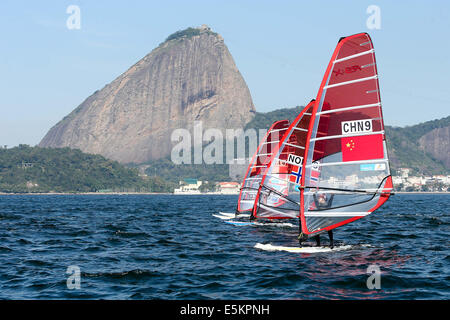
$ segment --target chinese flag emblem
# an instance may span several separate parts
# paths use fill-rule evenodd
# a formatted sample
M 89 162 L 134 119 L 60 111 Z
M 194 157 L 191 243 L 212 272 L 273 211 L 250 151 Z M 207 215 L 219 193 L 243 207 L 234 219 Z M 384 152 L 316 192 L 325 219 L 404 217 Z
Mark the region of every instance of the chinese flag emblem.
M 341 138 L 342 162 L 352 161 L 358 161 L 365 160 L 380 159 L 384 157 L 383 142 L 383 138 L 382 134 L 375 134 L 371 135 L 367 135 L 348 137 Z

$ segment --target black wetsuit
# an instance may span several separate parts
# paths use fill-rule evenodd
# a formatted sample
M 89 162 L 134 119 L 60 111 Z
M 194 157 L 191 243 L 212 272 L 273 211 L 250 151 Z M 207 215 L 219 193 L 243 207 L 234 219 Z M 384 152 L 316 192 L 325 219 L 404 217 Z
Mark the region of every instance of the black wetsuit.
M 325 204 L 320 204 L 316 196 L 316 194 L 313 194 L 314 201 L 317 209 L 319 210 L 323 209 L 327 209 L 330 208 L 333 200 L 334 194 L 332 194 Z M 333 248 L 334 246 L 333 233 L 331 229 L 330 231 L 329 229 L 328 234 L 330 241 L 330 247 Z M 318 235 L 315 236 L 316 244 L 318 246 L 320 246 L 320 236 Z

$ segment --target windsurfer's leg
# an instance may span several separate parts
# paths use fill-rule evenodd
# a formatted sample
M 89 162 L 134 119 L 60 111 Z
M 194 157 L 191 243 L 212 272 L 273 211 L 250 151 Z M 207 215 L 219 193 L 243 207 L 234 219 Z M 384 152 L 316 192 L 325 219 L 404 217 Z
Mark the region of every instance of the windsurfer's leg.
M 299 243 L 300 248 L 302 245 L 303 241 L 307 240 L 308 236 L 304 234 L 301 231 L 298 237 Z
M 328 234 L 330 241 L 330 248 L 333 248 L 334 247 L 333 232 L 334 231 L 330 230 L 329 229 Z
M 317 235 L 315 237 L 316 242 L 316 246 L 318 246 L 319 248 L 320 244 L 320 237 L 321 236 Z

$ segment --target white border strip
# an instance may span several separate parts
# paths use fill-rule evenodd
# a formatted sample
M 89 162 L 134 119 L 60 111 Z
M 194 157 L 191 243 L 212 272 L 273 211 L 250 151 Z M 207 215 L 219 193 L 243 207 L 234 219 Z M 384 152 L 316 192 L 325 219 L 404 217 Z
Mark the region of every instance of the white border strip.
M 336 60 L 332 63 L 338 63 L 347 60 L 351 59 L 374 52 L 374 49 L 372 49 L 356 54 L 352 55 L 339 59 Z
M 349 84 L 366 81 L 376 79 L 379 77 L 376 75 L 374 76 L 363 78 L 361 78 L 353 80 L 342 82 L 330 85 L 324 87 L 324 89 L 327 89 L 335 87 Z
M 333 190 L 323 189 L 322 190 L 320 186 L 319 187 L 315 187 L 305 188 L 305 190 L 307 189 L 312 189 L 316 190 L 316 188 L 320 191 L 305 191 L 303 195 L 311 195 L 319 193 L 332 194 L 338 194 L 345 195 L 350 194 L 354 196 L 357 192 L 358 194 L 367 196 L 368 194 L 370 195 L 373 193 L 382 194 L 380 193 L 385 193 L 387 192 L 379 191 L 379 189 L 356 189 L 359 191 L 363 191 L 367 192 L 367 194 L 350 190 L 346 191 L 338 190 Z M 393 190 L 393 188 L 383 188 L 384 191 L 384 189 L 389 190 Z
M 333 139 L 345 137 L 351 137 L 367 135 L 384 134 L 385 132 L 383 129 L 382 131 L 368 132 L 364 132 L 347 135 L 342 135 L 328 136 L 316 138 L 310 139 L 310 141 L 315 141 Z
M 286 145 L 301 149 L 303 149 L 304 151 L 305 147 L 300 146 L 291 144 L 286 142 L 286 143 L 283 144 Z
M 351 110 L 365 108 L 376 107 L 380 106 L 381 108 L 381 104 L 379 101 L 379 103 L 363 105 L 350 107 L 340 108 L 336 108 L 336 109 L 319 112 L 317 114 L 319 115 L 333 113 L 338 112 Z
M 319 212 L 307 212 L 309 213 L 304 213 L 305 217 L 358 217 L 356 216 L 361 217 L 366 216 L 370 214 L 370 212 L 329 212 L 325 213 Z
M 276 129 L 269 131 L 269 134 L 275 132 L 282 131 L 283 130 L 287 130 L 287 128 L 283 128 L 281 129 Z
M 281 141 L 271 141 L 269 142 L 265 142 L 261 144 L 268 144 L 280 142 Z
M 375 159 L 371 160 L 365 160 L 353 161 L 339 162 L 321 163 L 318 165 L 322 167 L 324 166 L 339 165 L 360 164 L 371 163 L 388 162 L 388 159 Z M 306 165 L 306 168 L 310 168 L 316 165 Z M 385 170 L 381 170 L 379 171 L 383 171 Z
M 253 201 L 251 200 L 240 200 L 241 203 L 254 203 L 254 199 Z

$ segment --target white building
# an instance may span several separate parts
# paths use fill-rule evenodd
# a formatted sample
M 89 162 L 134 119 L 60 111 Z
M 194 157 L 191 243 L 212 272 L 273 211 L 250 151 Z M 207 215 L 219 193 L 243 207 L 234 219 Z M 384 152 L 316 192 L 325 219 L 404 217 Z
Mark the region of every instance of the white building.
M 219 182 L 218 185 L 218 192 L 222 194 L 239 194 L 240 190 L 240 184 L 236 182 Z
M 401 177 L 403 178 L 407 178 L 411 170 L 410 168 L 400 168 L 399 171 L 400 169 Z
M 183 179 L 185 180 L 179 182 L 180 186 L 180 188 L 174 190 L 174 194 L 199 194 L 201 193 L 199 189 L 202 184 L 202 181 L 199 181 L 195 179 Z

